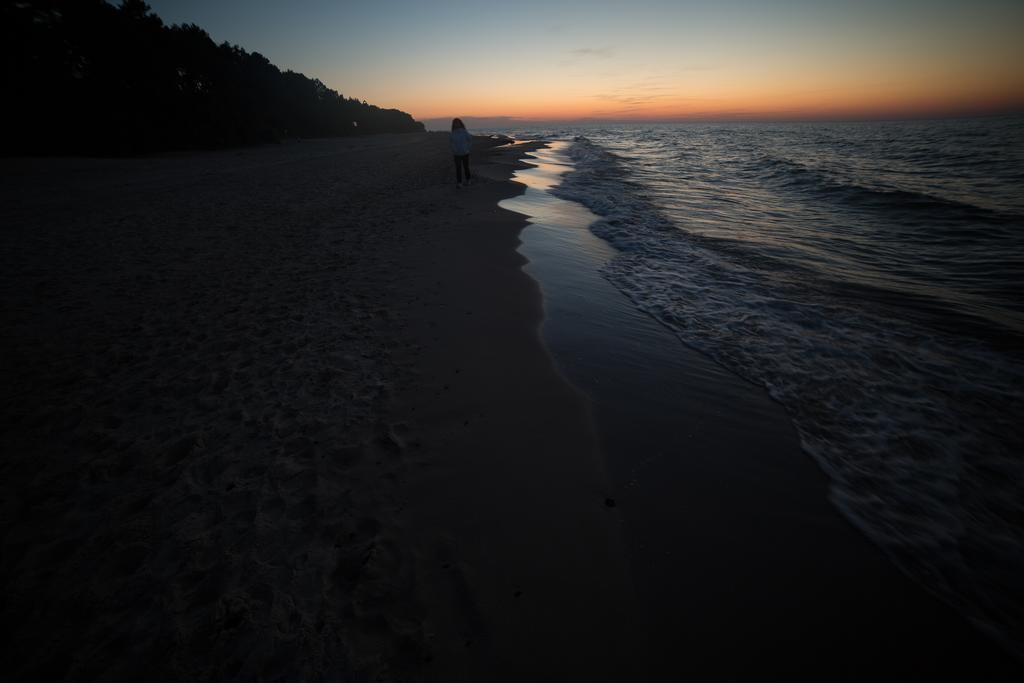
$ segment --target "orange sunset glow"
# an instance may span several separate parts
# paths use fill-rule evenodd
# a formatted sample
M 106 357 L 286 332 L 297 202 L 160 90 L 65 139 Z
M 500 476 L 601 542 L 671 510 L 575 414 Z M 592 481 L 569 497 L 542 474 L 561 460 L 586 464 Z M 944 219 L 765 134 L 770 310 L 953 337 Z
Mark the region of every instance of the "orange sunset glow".
M 280 66 L 313 75 L 345 94 L 407 111 L 419 119 L 460 115 L 533 119 L 645 119 L 935 116 L 1024 110 L 1024 42 L 1018 38 L 1024 22 L 1024 3 L 1000 0 L 833 3 L 732 1 L 719 3 L 647 1 L 633 4 L 582 2 L 497 4 L 460 2 L 426 3 L 392 0 L 353 7 L 348 3 L 309 2 L 298 16 L 270 3 L 249 3 L 243 13 L 188 0 L 165 0 L 152 3 L 167 21 L 196 20 L 217 39 L 253 46 Z
M 639 119 L 923 116 L 1024 110 L 1024 42 L 1018 39 L 1024 20 L 1024 3 L 1001 0 L 816 3 L 808 0 L 759 2 L 736 0 L 719 3 L 649 1 L 629 4 L 599 2 L 429 3 L 389 0 L 354 7 L 348 3 L 309 2 L 298 16 L 270 3 L 247 4 L 244 14 L 185 0 L 165 0 L 152 3 L 166 21 L 199 21 L 218 39 L 252 46 L 280 66 L 315 75 L 344 94 L 404 110 L 421 119 L 459 115 L 552 119 Z

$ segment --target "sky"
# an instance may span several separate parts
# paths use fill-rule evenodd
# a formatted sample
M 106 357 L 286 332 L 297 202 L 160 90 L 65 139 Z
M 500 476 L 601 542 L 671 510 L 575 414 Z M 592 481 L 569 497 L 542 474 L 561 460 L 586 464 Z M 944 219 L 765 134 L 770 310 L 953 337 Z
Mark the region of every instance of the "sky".
M 151 7 L 167 24 L 198 23 L 217 42 L 227 41 L 263 55 L 277 66 L 317 78 L 344 95 L 409 112 L 417 119 L 459 116 L 559 120 L 592 118 L 618 120 L 847 118 L 940 116 L 1024 111 L 1024 0 L 719 0 L 713 3 L 684 0 L 563 0 L 494 2 L 485 0 L 150 0 Z

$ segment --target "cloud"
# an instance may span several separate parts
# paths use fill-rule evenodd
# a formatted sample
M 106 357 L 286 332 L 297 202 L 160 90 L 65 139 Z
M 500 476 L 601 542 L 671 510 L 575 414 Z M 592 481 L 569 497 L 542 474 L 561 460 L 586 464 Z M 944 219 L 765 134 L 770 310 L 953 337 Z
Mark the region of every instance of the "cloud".
M 606 46 L 604 47 L 584 47 L 571 50 L 570 53 L 579 57 L 593 57 L 605 59 L 613 56 L 615 52 L 614 48 L 610 46 Z
M 655 77 L 619 86 L 613 89 L 590 95 L 590 98 L 605 102 L 614 103 L 629 106 L 637 106 L 650 105 L 669 98 L 677 98 L 676 90 Z
M 650 104 L 661 99 L 665 99 L 669 95 L 635 95 L 623 93 L 599 93 L 591 96 L 591 98 L 606 102 L 613 102 L 628 105 L 637 105 Z

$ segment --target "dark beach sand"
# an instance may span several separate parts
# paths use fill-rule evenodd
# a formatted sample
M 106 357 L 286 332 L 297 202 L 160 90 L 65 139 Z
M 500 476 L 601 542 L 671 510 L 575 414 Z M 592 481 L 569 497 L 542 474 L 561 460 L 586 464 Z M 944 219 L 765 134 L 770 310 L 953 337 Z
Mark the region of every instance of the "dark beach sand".
M 0 436 L 0 614 L 6 675 L 15 680 L 225 679 L 386 681 L 705 680 L 796 678 L 871 680 L 909 672 L 946 672 L 995 681 L 1012 663 L 986 639 L 902 577 L 827 505 L 825 481 L 799 449 L 786 419 L 760 393 L 667 341 L 599 287 L 585 258 L 569 273 L 556 248 L 526 239 L 540 286 L 605 298 L 588 318 L 599 327 L 628 319 L 635 332 L 595 345 L 585 338 L 594 328 L 564 315 L 575 306 L 543 298 L 516 248 L 526 219 L 496 205 L 524 189 L 507 181 L 522 152 L 478 140 L 478 184 L 457 193 L 445 134 L 426 134 L 325 141 L 135 160 L 0 160 L 3 427 Z M 573 343 L 593 352 L 567 364 Z M 592 237 L 582 232 L 566 245 L 570 253 Z M 539 333 L 546 305 L 552 324 Z
M 440 206 L 452 203 L 451 161 L 443 134 L 326 141 L 144 159 L 3 159 L 0 296 L 3 302 L 2 552 L 0 558 L 6 672 L 27 680 L 256 678 L 402 681 L 421 669 L 423 637 L 415 604 L 412 553 L 394 540 L 401 503 L 394 491 L 408 460 L 386 420 L 394 392 L 403 337 L 395 305 L 414 296 L 398 289 L 398 261 Z

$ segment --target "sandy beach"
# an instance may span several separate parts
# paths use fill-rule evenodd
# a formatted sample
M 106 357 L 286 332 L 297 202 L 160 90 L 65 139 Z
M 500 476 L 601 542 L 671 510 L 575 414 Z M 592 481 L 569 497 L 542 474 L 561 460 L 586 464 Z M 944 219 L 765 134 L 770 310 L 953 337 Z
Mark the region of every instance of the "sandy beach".
M 643 503 L 628 488 L 627 452 L 657 448 L 658 432 L 630 432 L 627 406 L 607 402 L 555 358 L 541 328 L 549 302 L 518 249 L 527 219 L 497 205 L 525 190 L 509 178 L 536 145 L 476 138 L 473 185 L 456 190 L 446 133 L 373 136 L 134 159 L 3 159 L 0 165 L 4 385 L 0 508 L 3 656 L 13 680 L 222 680 L 483 681 L 732 679 L 762 673 L 860 680 L 887 672 L 983 671 L 994 681 L 1012 668 L 1002 651 L 899 573 L 827 504 L 824 479 L 803 454 L 781 410 L 764 408 L 762 429 L 727 414 L 726 403 L 757 390 L 737 382 L 719 410 L 733 448 L 764 455 L 738 474 L 711 455 L 723 446 L 708 439 L 668 447 L 689 450 L 687 464 L 659 470 L 664 486 Z M 708 376 L 695 361 L 646 378 L 652 385 L 670 374 L 682 386 Z M 677 554 L 654 567 L 650 547 L 660 539 Z M 688 395 L 696 411 L 710 380 Z
M 411 613 L 413 580 L 409 549 L 391 542 L 398 522 L 396 487 L 410 461 L 401 437 L 386 417 L 403 375 L 403 309 L 412 298 L 400 263 L 442 213 L 458 207 L 445 135 L 326 141 L 131 160 L 4 160 L 3 167 L 4 432 L 2 570 L 5 661 L 24 679 L 136 678 L 158 670 L 167 680 L 217 677 L 362 680 L 420 670 L 424 639 L 418 616 Z M 482 180 L 479 207 L 488 202 Z

